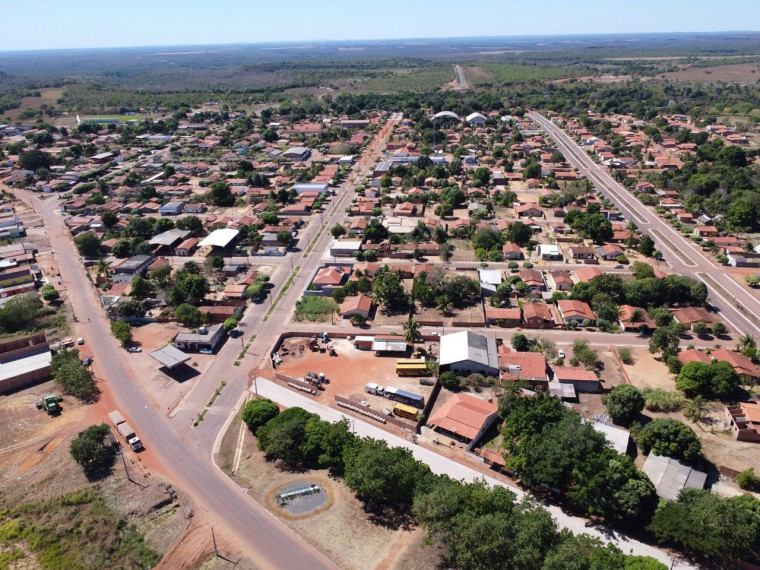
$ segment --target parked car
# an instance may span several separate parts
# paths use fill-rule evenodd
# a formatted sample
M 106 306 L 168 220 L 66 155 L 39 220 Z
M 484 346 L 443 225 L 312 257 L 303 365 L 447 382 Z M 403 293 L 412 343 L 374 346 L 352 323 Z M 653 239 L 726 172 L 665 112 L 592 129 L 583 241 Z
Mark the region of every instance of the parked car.
M 131 353 L 140 353 L 142 350 L 140 346 L 138 346 L 132 345 L 134 346 L 129 346 L 127 350 Z
M 91 357 L 87 357 L 83 359 L 82 362 L 84 366 L 88 366 L 92 363 L 92 359 Z
M 557 352 L 558 357 L 563 359 L 565 358 L 565 354 L 563 350 L 559 349 Z
M 209 348 L 203 348 L 198 351 L 202 354 L 206 354 L 209 355 L 213 354 L 213 350 Z
M 85 341 L 84 340 L 82 337 L 79 337 L 77 340 L 77 344 L 79 345 L 83 345 Z

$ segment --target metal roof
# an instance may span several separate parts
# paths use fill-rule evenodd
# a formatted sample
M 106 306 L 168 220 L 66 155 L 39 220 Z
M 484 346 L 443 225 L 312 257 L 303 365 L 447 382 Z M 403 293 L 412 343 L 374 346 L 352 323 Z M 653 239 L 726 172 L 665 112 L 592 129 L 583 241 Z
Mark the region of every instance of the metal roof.
M 225 247 L 231 243 L 236 238 L 239 233 L 238 230 L 230 228 L 214 230 L 213 232 L 199 243 L 199 247 L 204 247 L 208 246 L 217 247 Z
M 182 351 L 171 345 L 167 345 L 162 348 L 151 352 L 150 356 L 156 360 L 162 365 L 168 368 L 173 368 L 191 359 L 191 357 Z
M 651 452 L 642 468 L 655 486 L 658 496 L 670 500 L 675 501 L 681 491 L 686 488 L 704 489 L 707 474 L 696 470 L 674 458 L 659 456 Z
M 175 228 L 154 236 L 149 242 L 150 245 L 172 246 L 175 242 L 183 240 L 192 233 L 187 230 L 183 230 Z
M 469 360 L 498 370 L 498 356 L 495 339 L 469 331 L 462 331 L 455 333 L 441 336 L 440 359 L 440 365 L 447 365 Z

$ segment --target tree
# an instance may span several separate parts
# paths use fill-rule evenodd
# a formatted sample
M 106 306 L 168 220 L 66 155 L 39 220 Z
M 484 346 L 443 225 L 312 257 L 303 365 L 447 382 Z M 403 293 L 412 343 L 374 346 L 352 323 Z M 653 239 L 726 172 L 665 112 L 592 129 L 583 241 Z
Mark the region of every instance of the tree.
M 571 363 L 576 361 L 588 367 L 596 366 L 595 365 L 598 359 L 597 353 L 592 349 L 591 349 L 587 340 L 577 339 L 573 343 L 572 348 L 573 356 Z
M 51 369 L 53 378 L 64 390 L 68 394 L 84 402 L 90 403 L 97 399 L 98 391 L 91 372 L 83 365 L 77 350 L 62 350 L 53 355 L 51 362 Z
M 473 235 L 472 242 L 475 249 L 483 249 L 486 251 L 496 248 L 501 248 L 503 240 L 501 233 L 495 230 L 488 228 L 479 228 Z
M 101 214 L 101 219 L 104 226 L 108 229 L 112 229 L 118 222 L 119 218 L 115 213 L 108 211 Z
M 511 344 L 514 350 L 520 352 L 527 352 L 530 348 L 530 342 L 528 338 L 524 334 L 520 333 L 514 333 L 511 339 Z
M 91 476 L 102 474 L 109 471 L 116 457 L 116 450 L 114 446 L 107 443 L 107 439 L 110 434 L 110 428 L 105 424 L 89 426 L 75 439 L 71 442 L 69 450 L 73 460 L 84 469 L 85 473 Z
M 644 454 L 655 453 L 661 456 L 668 456 L 687 461 L 691 461 L 697 458 L 701 450 L 701 443 L 698 437 L 692 429 L 678 420 L 667 418 L 656 418 L 644 426 L 639 433 L 638 442 Z
M 124 321 L 120 320 L 116 320 L 111 323 L 111 329 L 112 333 L 117 340 L 119 340 L 122 346 L 127 348 L 132 342 L 132 334 L 130 325 Z
M 336 224 L 331 230 L 331 235 L 336 238 L 340 237 L 346 233 L 346 229 L 344 226 L 340 224 Z
M 603 402 L 607 408 L 608 413 L 614 422 L 628 427 L 643 409 L 645 405 L 645 399 L 639 390 L 634 386 L 627 384 L 621 384 L 612 389 L 610 393 L 602 397 Z
M 291 467 L 304 466 L 305 458 L 301 448 L 306 435 L 307 424 L 313 420 L 319 421 L 319 416 L 308 412 L 299 407 L 293 407 L 285 410 L 269 421 L 262 427 L 258 428 L 257 434 L 259 449 L 264 452 L 268 460 L 279 460 Z
M 760 487 L 760 478 L 755 472 L 754 468 L 749 468 L 737 474 L 736 479 L 737 484 L 739 485 L 741 489 L 751 491 L 757 491 Z
M 267 398 L 259 398 L 247 402 L 243 409 L 242 415 L 242 419 L 255 436 L 259 429 L 265 425 L 279 414 L 279 406 Z
M 176 224 L 177 228 L 183 230 L 190 231 L 194 233 L 200 232 L 203 228 L 203 224 L 199 217 L 194 215 L 190 215 L 185 217 L 177 219 Z
M 130 295 L 137 299 L 143 299 L 147 297 L 152 293 L 153 289 L 151 282 L 141 277 L 137 276 L 132 279 L 131 284 Z
M 209 200 L 213 205 L 223 207 L 228 207 L 233 205 L 235 201 L 235 198 L 232 194 L 229 186 L 223 182 L 216 182 L 211 185 L 209 195 Z
M 118 258 L 122 258 L 129 257 L 132 253 L 133 248 L 131 240 L 125 238 L 121 238 L 116 241 L 112 247 L 111 252 L 114 256 Z
M 680 371 L 676 383 L 676 387 L 690 397 L 701 396 L 709 399 L 713 398 L 726 399 L 733 395 L 740 383 L 740 378 L 729 362 L 716 360 L 709 363 L 691 362 L 684 365 Z
M 413 346 L 415 342 L 419 336 L 421 326 L 411 317 L 403 324 L 404 332 L 404 339 L 408 346 Z
M 707 324 L 702 321 L 698 321 L 692 325 L 692 330 L 696 335 L 700 337 L 706 335 L 709 330 Z
M 57 300 L 60 296 L 59 292 L 55 288 L 52 284 L 47 284 L 40 289 L 40 293 L 42 297 L 45 301 L 50 302 Z
M 439 379 L 441 386 L 451 391 L 456 391 L 462 388 L 466 385 L 466 382 L 455 373 L 451 371 L 445 371 L 440 374 Z
M 431 473 L 428 466 L 414 458 L 410 450 L 399 447 L 389 448 L 385 441 L 362 437 L 344 450 L 345 483 L 356 494 L 357 498 L 371 507 L 385 507 L 398 508 L 411 506 L 416 486 Z
M 655 249 L 655 244 L 652 238 L 647 234 L 643 234 L 639 240 L 638 251 L 643 255 L 649 257 L 653 256 Z
M 232 331 L 236 328 L 238 324 L 238 320 L 235 318 L 226 318 L 223 324 L 224 331 L 229 334 Z
M 84 257 L 94 257 L 98 256 L 100 249 L 100 239 L 91 231 L 87 231 L 75 237 L 74 242 L 80 255 Z
M 182 303 L 174 311 L 176 318 L 182 323 L 186 325 L 197 325 L 201 320 L 200 310 L 196 307 L 188 303 Z
M 276 238 L 277 242 L 281 244 L 286 247 L 289 247 L 293 239 L 292 234 L 289 230 L 282 230 L 277 233 Z
M 372 294 L 373 298 L 377 303 L 382 304 L 386 311 L 392 310 L 403 309 L 409 307 L 409 298 L 401 283 L 401 279 L 397 272 L 393 271 L 386 266 L 382 266 L 378 271 L 372 283 Z
M 727 333 L 727 328 L 723 322 L 719 321 L 712 325 L 712 333 L 717 336 L 721 336 Z
M 166 264 L 163 264 L 156 267 L 149 272 L 149 277 L 154 284 L 162 289 L 166 288 L 171 282 L 171 273 L 172 269 L 170 265 Z
M 679 350 L 680 339 L 673 329 L 669 327 L 662 327 L 655 330 L 649 342 L 649 352 L 653 354 L 660 352 L 664 361 L 670 356 L 676 355 Z
M 25 151 L 20 154 L 18 160 L 18 165 L 21 169 L 35 171 L 41 168 L 49 169 L 52 164 L 52 159 L 50 154 L 36 149 Z
M 650 264 L 638 261 L 634 261 L 632 267 L 634 278 L 638 280 L 643 279 L 654 278 L 654 268 Z

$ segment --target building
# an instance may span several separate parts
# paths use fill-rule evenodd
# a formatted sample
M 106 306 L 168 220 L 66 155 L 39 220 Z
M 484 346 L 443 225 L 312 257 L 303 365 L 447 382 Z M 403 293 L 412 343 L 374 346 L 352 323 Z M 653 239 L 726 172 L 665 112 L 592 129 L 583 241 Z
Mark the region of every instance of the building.
M 136 255 L 123 262 L 113 269 L 112 274 L 113 281 L 116 283 L 125 282 L 130 282 L 136 277 L 144 277 L 148 268 L 156 259 L 151 255 Z
M 183 241 L 187 239 L 191 232 L 187 230 L 183 230 L 175 228 L 154 236 L 149 242 L 150 245 L 157 246 L 156 249 L 165 247 L 171 249 L 172 249 Z
M 468 331 L 459 332 L 442 336 L 440 344 L 440 365 L 442 370 L 449 370 L 461 374 L 480 373 L 492 376 L 498 376 L 499 372 L 498 355 L 495 338 Z
M 207 327 L 200 327 L 197 333 L 178 333 L 173 340 L 173 344 L 176 348 L 196 352 L 206 349 L 214 351 L 219 345 L 224 337 L 224 329 L 221 323 Z
M 180 256 L 190 256 L 198 246 L 199 240 L 193 237 L 185 240 L 181 243 L 175 248 L 175 255 Z
M 565 270 L 556 270 L 548 272 L 553 284 L 553 291 L 568 291 L 573 288 L 574 282 L 569 271 Z
M 646 326 L 648 329 L 653 330 L 657 328 L 656 324 L 648 315 L 645 309 L 629 305 L 621 305 L 620 308 L 619 318 L 621 327 L 626 331 L 637 330 L 642 326 Z
M 347 279 L 351 272 L 350 266 L 331 266 L 323 266 L 316 272 L 314 277 L 311 282 L 310 287 L 314 290 L 322 291 L 325 294 L 330 294 L 334 290 L 340 288 Z
M 339 122 L 340 127 L 346 129 L 363 129 L 370 125 L 370 121 L 365 119 L 344 119 Z
M 568 248 L 568 258 L 575 260 L 591 260 L 596 259 L 595 253 L 593 248 L 588 246 L 572 246 Z
M 626 430 L 618 427 L 595 421 L 590 423 L 596 431 L 604 435 L 611 448 L 621 454 L 626 455 L 630 441 L 630 433 Z
M 557 301 L 557 306 L 561 317 L 564 324 L 569 324 L 574 322 L 580 325 L 587 320 L 592 324 L 596 321 L 596 317 L 588 304 L 584 302 L 575 300 L 562 299 Z
M 493 307 L 487 304 L 485 308 L 485 312 L 486 320 L 489 325 L 512 326 L 520 326 L 521 322 L 521 312 L 519 308 L 499 307 Z
M 576 392 L 586 392 L 595 393 L 601 391 L 601 384 L 595 373 L 584 368 L 576 367 L 560 367 L 558 366 L 553 369 L 553 381 L 573 385 Z
M 554 319 L 550 308 L 546 303 L 540 302 L 529 302 L 523 304 L 523 318 L 526 328 L 545 328 L 554 326 Z
M 192 358 L 172 345 L 166 345 L 166 346 L 151 352 L 150 356 L 157 361 L 164 367 L 171 370 L 176 368 L 185 362 L 186 362 Z
M 283 158 L 298 162 L 302 162 L 308 160 L 311 155 L 311 151 L 305 147 L 291 147 L 281 154 Z
M 560 248 L 555 244 L 540 244 L 536 246 L 535 250 L 540 259 L 546 261 L 562 261 L 563 257 Z
M 483 126 L 486 124 L 487 118 L 486 116 L 478 112 L 474 112 L 470 114 L 465 118 L 467 123 L 471 126 Z
M 377 335 L 372 339 L 371 350 L 373 351 L 379 356 L 383 354 L 404 354 L 407 352 L 408 346 L 403 337 L 388 335 Z
M 185 201 L 169 201 L 159 207 L 158 211 L 160 215 L 165 216 L 176 216 L 181 214 L 184 210 L 186 203 Z
M 352 239 L 335 239 L 330 246 L 330 256 L 335 257 L 352 257 L 356 252 L 360 251 L 363 241 L 362 239 Z
M 705 307 L 686 307 L 673 311 L 673 316 L 677 322 L 687 325 L 691 329 L 693 325 L 699 322 L 703 322 L 710 328 L 716 321 L 715 317 Z
M 215 230 L 205 238 L 197 245 L 201 248 L 207 247 L 224 249 L 230 246 L 235 240 L 239 234 L 239 230 L 230 228 L 224 228 Z
M 506 260 L 520 260 L 524 258 L 523 254 L 520 248 L 517 244 L 513 243 L 506 243 L 502 248 L 503 255 Z
M 34 275 L 29 265 L 10 267 L 6 269 L 0 270 L 0 288 L 15 287 L 24 284 L 32 283 L 34 280 Z
M 665 499 L 673 501 L 677 500 L 679 494 L 685 488 L 703 489 L 707 478 L 707 474 L 696 470 L 679 460 L 650 453 L 642 469 L 654 485 L 658 496 Z
M 0 342 L 0 394 L 26 387 L 36 382 L 47 380 L 51 373 L 51 366 L 52 354 L 45 333 L 41 333 L 29 336 Z
M 322 194 L 328 192 L 329 185 L 326 183 L 319 183 L 312 182 L 308 183 L 299 183 L 294 185 L 293 188 L 299 195 L 309 192 L 316 192 Z
M 435 431 L 473 446 L 491 426 L 498 417 L 498 408 L 495 404 L 468 394 L 456 394 L 449 399 L 437 410 L 430 417 L 427 426 Z
M 727 406 L 725 412 L 726 423 L 730 426 L 735 439 L 739 441 L 760 442 L 760 407 L 757 402 L 741 402 L 736 405 Z
M 748 380 L 755 380 L 760 378 L 760 369 L 754 364 L 750 358 L 741 353 L 732 351 L 724 348 L 712 350 L 711 355 L 715 360 L 728 362 L 735 369 L 736 373 Z
M 481 293 L 486 296 L 489 296 L 495 293 L 502 280 L 502 273 L 500 270 L 484 269 L 478 269 Z M 428 273 L 432 276 L 432 271 Z
M 519 352 L 511 350 L 508 346 L 501 345 L 498 352 L 499 366 L 501 373 L 501 378 L 514 381 L 521 380 L 527 381 L 537 387 L 546 387 L 549 379 L 547 373 L 547 361 L 543 354 L 535 352 Z
M 618 256 L 624 255 L 624 250 L 618 246 L 614 244 L 607 244 L 602 246 L 598 246 L 596 249 L 598 256 L 603 259 L 609 261 L 616 261 Z
M 354 296 L 346 296 L 340 307 L 340 313 L 343 318 L 349 318 L 355 315 L 360 316 L 364 318 L 368 318 L 372 307 L 372 299 L 367 295 L 362 294 Z

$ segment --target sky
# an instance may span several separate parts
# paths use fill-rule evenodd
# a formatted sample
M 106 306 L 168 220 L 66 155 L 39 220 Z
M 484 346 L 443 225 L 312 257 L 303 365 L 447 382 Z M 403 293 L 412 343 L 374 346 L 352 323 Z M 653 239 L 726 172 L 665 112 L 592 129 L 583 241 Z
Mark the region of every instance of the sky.
M 385 0 L 378 2 L 363 0 L 279 0 L 128 0 L 120 3 L 89 0 L 0 0 L 0 19 L 3 23 L 0 39 L 0 51 L 23 50 L 273 42 L 495 36 L 666 32 L 760 31 L 760 12 L 757 0 L 531 0 Z

